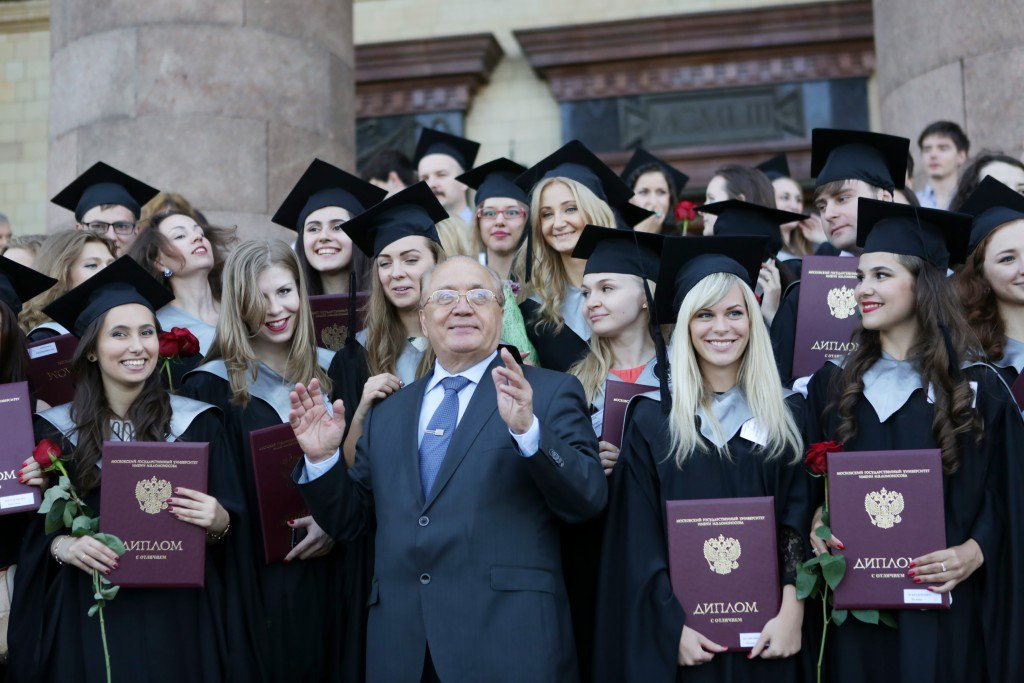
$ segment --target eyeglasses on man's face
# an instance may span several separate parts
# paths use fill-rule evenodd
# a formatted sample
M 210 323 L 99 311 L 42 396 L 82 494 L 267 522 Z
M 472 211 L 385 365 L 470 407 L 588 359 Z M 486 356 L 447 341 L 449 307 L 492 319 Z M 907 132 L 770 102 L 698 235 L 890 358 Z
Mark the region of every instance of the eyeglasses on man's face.
M 433 292 L 427 299 L 427 303 L 432 303 L 437 306 L 443 308 L 450 308 L 456 305 L 460 298 L 465 296 L 468 302 L 475 308 L 480 308 L 497 301 L 497 295 L 493 291 L 486 289 L 472 289 L 466 292 L 460 292 L 455 290 L 441 289 Z

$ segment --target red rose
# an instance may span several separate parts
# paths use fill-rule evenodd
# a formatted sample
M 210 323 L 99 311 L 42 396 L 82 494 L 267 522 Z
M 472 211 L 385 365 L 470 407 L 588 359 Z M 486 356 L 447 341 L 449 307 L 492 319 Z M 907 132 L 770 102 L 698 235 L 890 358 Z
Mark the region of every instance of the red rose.
M 160 348 L 159 353 L 162 358 L 171 358 L 197 355 L 200 351 L 199 343 L 196 337 L 186 328 L 173 327 L 170 331 L 159 334 Z
M 828 441 L 824 442 L 818 442 L 809 446 L 807 450 L 804 463 L 810 472 L 817 475 L 823 475 L 827 474 L 827 459 L 828 453 L 842 451 L 843 444 L 835 441 Z
M 675 207 L 674 212 L 676 220 L 680 222 L 694 220 L 696 216 L 696 205 L 692 202 L 685 200 L 680 200 Z
M 42 439 L 36 446 L 33 451 L 33 459 L 40 464 L 44 471 L 48 468 L 52 467 L 59 459 L 62 454 L 61 449 L 58 444 L 49 439 Z

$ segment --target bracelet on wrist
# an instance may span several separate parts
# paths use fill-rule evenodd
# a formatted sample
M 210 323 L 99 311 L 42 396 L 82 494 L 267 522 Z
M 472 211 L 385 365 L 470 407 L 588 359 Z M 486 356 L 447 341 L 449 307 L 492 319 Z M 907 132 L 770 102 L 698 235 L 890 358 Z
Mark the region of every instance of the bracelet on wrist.
M 58 551 L 60 547 L 66 540 L 68 536 L 58 536 L 52 543 L 50 549 L 51 555 L 58 564 L 62 566 L 65 564 L 59 556 Z
M 231 528 L 230 519 L 223 531 L 218 534 L 211 533 L 208 529 L 206 533 L 207 540 L 211 543 L 216 543 L 221 541 L 225 538 Z

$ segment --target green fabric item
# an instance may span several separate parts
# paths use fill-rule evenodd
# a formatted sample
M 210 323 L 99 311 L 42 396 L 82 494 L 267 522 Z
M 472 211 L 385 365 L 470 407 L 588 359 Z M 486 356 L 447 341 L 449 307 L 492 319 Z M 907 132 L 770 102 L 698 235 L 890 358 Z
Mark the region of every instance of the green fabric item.
M 500 341 L 505 344 L 516 346 L 524 360 L 529 362 L 538 367 L 537 354 L 527 335 L 524 319 L 516 301 L 515 295 L 510 285 L 507 281 L 504 286 L 505 303 L 503 313 L 503 327 Z

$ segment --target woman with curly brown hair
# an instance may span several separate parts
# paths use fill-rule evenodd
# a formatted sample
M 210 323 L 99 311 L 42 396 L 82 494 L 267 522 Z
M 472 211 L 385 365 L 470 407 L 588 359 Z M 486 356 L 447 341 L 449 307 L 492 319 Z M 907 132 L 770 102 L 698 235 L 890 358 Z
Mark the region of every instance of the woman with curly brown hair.
M 231 246 L 236 240 L 235 229 L 212 226 L 181 194 L 162 192 L 144 207 L 138 234 L 128 253 L 173 294 L 173 300 L 156 312 L 161 328 L 166 331 L 176 327 L 188 329 L 199 341 L 200 356 L 172 365 L 173 385 L 178 386 L 180 377 L 200 363 L 213 341 L 219 316 L 222 285 L 222 272 Z
M 991 177 L 986 177 L 963 205 L 962 211 L 974 217 L 966 263 L 953 279 L 968 321 L 978 338 L 986 358 L 997 367 L 1009 384 L 1013 383 L 1024 369 L 1024 196 Z
M 897 610 L 895 630 L 848 619 L 831 640 L 831 680 L 840 682 L 896 678 L 926 681 L 971 681 L 1004 680 L 996 675 L 1010 654 L 1000 645 L 1016 635 L 1020 616 L 1007 608 L 1019 606 L 1019 573 L 1006 562 L 1014 551 L 1007 541 L 1020 531 L 1019 516 L 1008 492 L 1019 466 L 1011 463 L 1009 445 L 1024 440 L 1024 424 L 1008 390 L 993 367 L 978 361 L 977 343 L 964 318 L 946 274 L 947 266 L 964 261 L 967 249 L 969 216 L 860 198 L 857 243 L 863 247 L 855 292 L 864 327 L 854 336 L 855 350 L 840 363 L 829 362 L 813 376 L 809 384 L 806 442 L 841 441 L 845 451 L 886 451 L 906 449 L 940 449 L 942 461 L 944 498 L 944 524 L 947 547 L 911 559 L 909 576 L 923 588 L 940 595 L 956 589 L 950 610 Z M 827 543 L 810 533 L 816 554 L 843 547 L 842 540 L 832 537 Z M 819 507 L 813 527 L 821 525 Z

